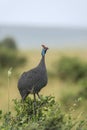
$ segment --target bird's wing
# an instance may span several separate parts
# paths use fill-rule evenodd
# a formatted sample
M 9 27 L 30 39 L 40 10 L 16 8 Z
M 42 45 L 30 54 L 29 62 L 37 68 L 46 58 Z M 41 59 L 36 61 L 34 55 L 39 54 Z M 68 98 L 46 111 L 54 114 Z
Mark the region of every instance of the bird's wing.
M 19 81 L 18 86 L 22 88 L 31 89 L 32 89 L 33 85 L 34 87 L 36 83 L 40 81 L 41 77 L 42 77 L 40 72 L 38 68 L 35 68 L 33 69 L 23 73 L 20 78 Z

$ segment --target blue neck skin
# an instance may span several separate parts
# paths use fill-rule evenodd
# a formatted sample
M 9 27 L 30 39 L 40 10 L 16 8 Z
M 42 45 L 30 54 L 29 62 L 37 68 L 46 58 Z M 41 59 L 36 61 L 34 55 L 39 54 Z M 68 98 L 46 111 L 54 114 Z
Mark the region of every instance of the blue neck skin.
M 45 52 L 46 53 L 44 48 L 43 47 L 41 54 L 43 56 L 45 56 Z

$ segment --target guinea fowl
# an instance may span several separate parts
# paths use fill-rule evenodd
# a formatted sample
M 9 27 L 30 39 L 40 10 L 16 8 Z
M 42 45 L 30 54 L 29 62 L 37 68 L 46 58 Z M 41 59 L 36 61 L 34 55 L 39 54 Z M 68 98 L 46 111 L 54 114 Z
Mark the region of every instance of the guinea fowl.
M 41 53 L 42 57 L 39 64 L 38 65 L 38 66 L 28 71 L 23 73 L 19 79 L 18 82 L 18 88 L 21 96 L 24 101 L 25 99 L 29 94 L 33 94 L 34 96 L 34 100 L 36 100 L 36 98 L 35 94 L 37 94 L 37 95 L 40 99 L 39 94 L 40 90 L 47 85 L 48 80 L 47 75 L 46 67 L 45 62 L 45 56 L 46 52 L 48 49 L 49 48 L 44 45 L 42 45 L 42 51 Z

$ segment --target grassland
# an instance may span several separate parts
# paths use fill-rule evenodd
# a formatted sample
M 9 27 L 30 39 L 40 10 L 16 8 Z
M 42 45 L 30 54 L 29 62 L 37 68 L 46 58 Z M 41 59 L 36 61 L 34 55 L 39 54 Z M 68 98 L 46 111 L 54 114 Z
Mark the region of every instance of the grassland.
M 39 64 L 40 58 L 41 60 L 40 50 L 29 50 L 27 51 L 20 51 L 19 54 L 25 56 L 27 58 L 27 62 L 24 66 L 16 68 L 13 68 L 11 78 L 10 76 L 9 89 L 9 93 L 10 105 L 9 107 L 12 111 L 13 109 L 13 104 L 12 99 L 18 98 L 19 99 L 21 98 L 19 92 L 17 88 L 17 85 L 18 79 L 22 72 L 26 71 L 34 67 Z M 82 88 L 76 84 L 72 83 L 70 83 L 64 82 L 58 79 L 60 78 L 56 76 L 54 77 L 50 77 L 49 75 L 48 79 L 49 77 L 48 85 L 44 88 L 41 90 L 40 94 L 43 95 L 51 95 L 55 96 L 56 100 L 56 101 L 60 102 L 61 97 L 62 97 L 66 94 L 76 93 Z M 73 56 L 78 57 L 85 62 L 87 62 L 87 50 L 77 49 L 72 49 L 74 50 L 68 49 L 60 50 L 54 49 L 56 50 L 49 49 L 46 55 L 46 64 L 48 72 L 50 72 L 54 74 L 56 73 L 56 64 L 62 55 L 63 56 Z M 8 69 L 10 68 L 7 68 L 0 76 L 0 109 L 4 110 L 2 111 L 7 111 L 8 107 Z M 79 108 L 78 112 L 83 111 L 85 111 L 87 107 L 84 106 L 86 106 L 85 102 L 82 104 L 84 105 Z M 33 96 L 31 95 L 30 95 L 31 97 Z M 85 113 L 86 115 L 86 112 Z

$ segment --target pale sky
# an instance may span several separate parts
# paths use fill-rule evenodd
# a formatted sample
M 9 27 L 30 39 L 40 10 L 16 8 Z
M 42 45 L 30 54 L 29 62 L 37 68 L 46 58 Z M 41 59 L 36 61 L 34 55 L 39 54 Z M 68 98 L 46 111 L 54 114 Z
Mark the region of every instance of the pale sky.
M 67 26 L 86 27 L 87 29 L 87 0 L 0 0 L 0 24 L 13 25 L 18 25 L 41 26 Z

